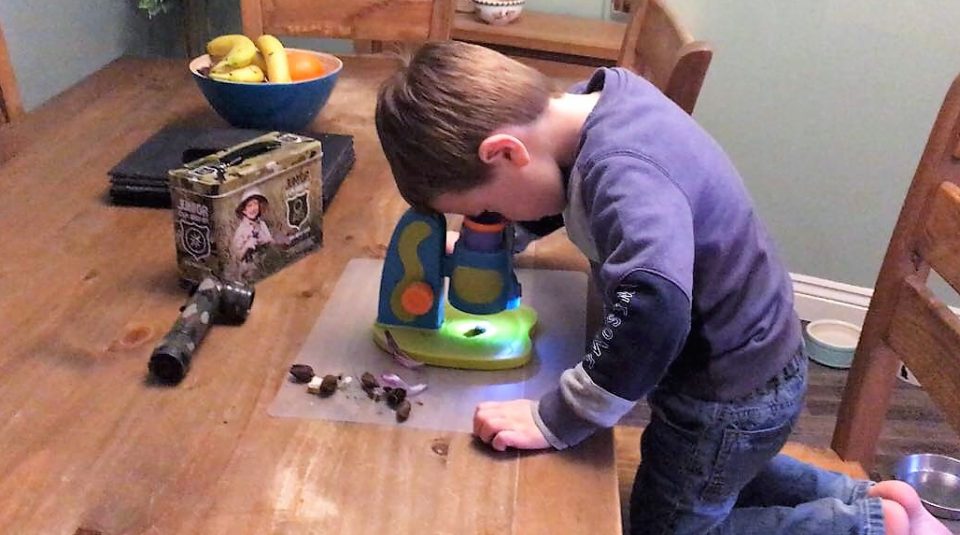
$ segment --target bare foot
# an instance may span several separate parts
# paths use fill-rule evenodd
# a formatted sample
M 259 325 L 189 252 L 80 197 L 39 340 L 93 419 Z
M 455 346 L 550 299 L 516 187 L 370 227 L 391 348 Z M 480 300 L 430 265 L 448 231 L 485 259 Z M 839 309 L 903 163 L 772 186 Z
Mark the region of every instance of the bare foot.
M 898 503 L 894 501 L 881 498 L 884 524 L 884 533 L 887 535 L 910 535 L 910 521 L 906 510 Z
M 951 535 L 949 529 L 925 509 L 916 491 L 909 484 L 899 481 L 892 480 L 880 482 L 868 490 L 868 495 L 872 497 L 878 497 L 883 499 L 884 513 L 884 519 L 889 535 Z M 891 502 L 895 502 L 906 514 L 908 522 L 906 531 L 900 524 L 902 518 L 899 511 L 891 505 L 887 504 Z

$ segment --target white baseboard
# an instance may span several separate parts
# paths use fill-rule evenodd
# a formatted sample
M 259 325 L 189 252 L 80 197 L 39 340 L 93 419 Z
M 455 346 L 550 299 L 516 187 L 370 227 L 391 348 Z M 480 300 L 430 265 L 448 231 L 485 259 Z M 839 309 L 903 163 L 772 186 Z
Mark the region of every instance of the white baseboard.
M 801 320 L 808 321 L 823 319 L 833 319 L 845 321 L 861 327 L 863 323 L 873 292 L 872 288 L 861 287 L 801 274 L 790 273 L 793 283 L 795 302 L 795 308 Z M 960 307 L 950 306 L 952 312 L 960 317 Z
M 795 307 L 801 320 L 810 321 L 822 319 L 836 319 L 862 326 L 867 309 L 869 305 L 873 290 L 869 288 L 861 287 L 806 275 L 791 273 L 793 284 L 795 300 Z

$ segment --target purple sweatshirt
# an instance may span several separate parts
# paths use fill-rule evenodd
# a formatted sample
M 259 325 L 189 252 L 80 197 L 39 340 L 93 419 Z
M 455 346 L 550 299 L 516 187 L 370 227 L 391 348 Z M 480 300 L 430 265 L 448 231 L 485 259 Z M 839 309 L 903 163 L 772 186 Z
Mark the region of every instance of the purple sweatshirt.
M 700 399 L 733 400 L 755 391 L 782 369 L 801 346 L 799 321 L 794 312 L 791 282 L 756 212 L 738 172 L 718 144 L 690 117 L 647 81 L 623 69 L 599 69 L 578 93 L 600 92 L 599 100 L 583 126 L 577 158 L 569 172 L 567 187 L 568 206 L 562 217 L 570 239 L 590 258 L 604 301 L 604 324 L 594 336 L 585 358 L 576 368 L 565 371 L 557 389 L 545 395 L 533 409 L 536 422 L 554 448 L 565 448 L 583 440 L 599 428 L 612 426 L 656 385 L 665 385 Z

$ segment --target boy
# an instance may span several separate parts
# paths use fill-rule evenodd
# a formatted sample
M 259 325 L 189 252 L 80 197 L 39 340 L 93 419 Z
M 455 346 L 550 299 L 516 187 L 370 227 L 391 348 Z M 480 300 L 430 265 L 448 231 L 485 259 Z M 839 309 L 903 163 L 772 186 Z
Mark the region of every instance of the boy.
M 267 225 L 263 218 L 269 200 L 255 187 L 245 192 L 235 210 L 239 222 L 230 245 L 231 256 L 233 260 L 231 264 L 230 276 L 238 280 L 249 281 L 256 279 L 258 275 L 262 255 L 265 248 L 274 241 Z
M 881 533 L 916 533 L 935 524 L 908 485 L 892 481 L 870 486 L 775 455 L 786 440 L 803 402 L 806 366 L 789 278 L 758 219 L 739 175 L 718 145 L 687 115 L 647 82 L 621 69 L 599 69 L 579 92 L 559 93 L 543 75 L 504 56 L 478 46 L 452 42 L 425 45 L 406 68 L 384 84 L 379 97 L 376 118 L 378 134 L 402 196 L 418 209 L 473 215 L 492 210 L 516 222 L 540 220 L 529 227 L 540 232 L 559 213 L 571 240 L 590 258 L 605 304 L 605 321 L 580 365 L 564 373 L 557 389 L 541 399 L 480 404 L 474 416 L 474 434 L 498 450 L 572 447 L 599 428 L 611 426 L 646 395 L 653 413 L 642 439 L 642 459 L 630 504 L 633 533 L 777 533 Z

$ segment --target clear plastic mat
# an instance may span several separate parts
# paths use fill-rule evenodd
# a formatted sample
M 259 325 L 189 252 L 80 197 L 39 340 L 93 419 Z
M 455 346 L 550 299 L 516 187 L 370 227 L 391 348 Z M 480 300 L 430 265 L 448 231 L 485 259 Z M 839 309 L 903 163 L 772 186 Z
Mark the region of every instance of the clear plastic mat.
M 307 393 L 306 385 L 294 383 L 288 375 L 267 411 L 271 416 L 396 425 L 435 430 L 471 432 L 474 408 L 481 401 L 522 399 L 536 399 L 556 386 L 560 375 L 565 369 L 575 366 L 583 357 L 585 345 L 585 312 L 588 276 L 581 272 L 534 270 L 518 270 L 517 274 L 523 288 L 523 301 L 537 311 L 539 320 L 534 332 L 534 356 L 529 364 L 519 369 L 500 371 L 459 370 L 424 366 L 415 370 L 409 370 L 397 364 L 371 340 L 371 328 L 376 316 L 382 260 L 356 259 L 349 263 L 300 351 L 289 364 L 299 363 L 311 365 L 317 374 L 350 375 L 354 380 L 326 399 Z M 359 376 L 367 371 L 379 378 L 382 373 L 395 373 L 410 384 L 423 383 L 429 385 L 423 393 L 411 398 L 412 411 L 407 422 L 397 423 L 394 412 L 383 401 L 376 403 L 369 399 L 360 387 Z

